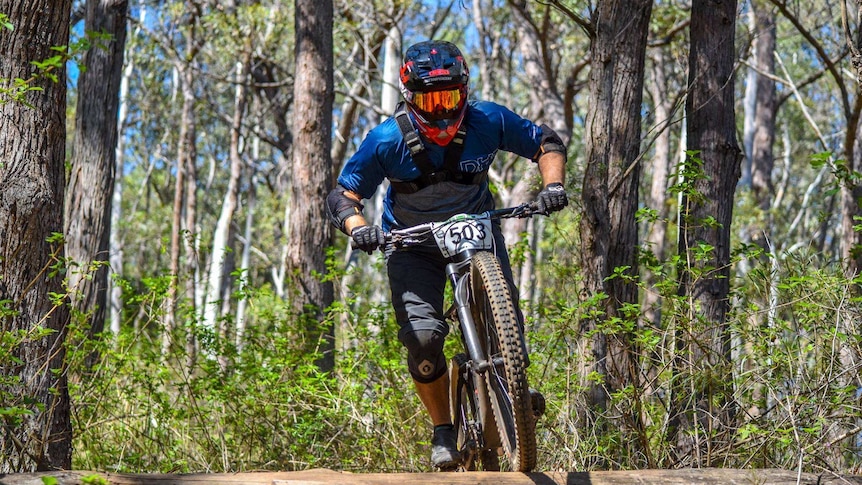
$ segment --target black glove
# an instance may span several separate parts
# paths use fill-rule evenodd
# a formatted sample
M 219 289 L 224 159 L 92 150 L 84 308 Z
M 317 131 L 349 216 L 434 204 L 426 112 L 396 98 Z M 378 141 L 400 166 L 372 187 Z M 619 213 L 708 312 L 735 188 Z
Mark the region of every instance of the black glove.
M 545 214 L 561 210 L 568 205 L 568 199 L 564 188 L 561 183 L 550 183 L 537 195 L 536 204 L 538 208 L 538 212 Z
M 384 237 L 384 233 L 381 228 L 377 226 L 366 225 L 354 228 L 351 232 L 351 237 L 353 241 L 353 246 L 356 248 L 371 254 L 374 250 L 383 245 L 385 241 Z

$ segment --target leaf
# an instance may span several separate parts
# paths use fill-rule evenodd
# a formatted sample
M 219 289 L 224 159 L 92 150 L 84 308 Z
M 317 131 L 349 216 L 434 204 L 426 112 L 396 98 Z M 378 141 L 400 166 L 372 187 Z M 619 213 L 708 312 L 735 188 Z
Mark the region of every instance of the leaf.
M 108 485 L 109 482 L 103 477 L 94 473 L 93 475 L 89 475 L 85 477 L 82 477 L 82 483 L 90 485 Z
M 810 163 L 813 168 L 819 168 L 829 163 L 832 156 L 832 152 L 820 152 L 822 153 L 812 154 Z
M 10 30 L 14 30 L 14 26 L 13 24 L 9 22 L 9 18 L 7 14 L 1 13 L 0 14 L 0 27 Z

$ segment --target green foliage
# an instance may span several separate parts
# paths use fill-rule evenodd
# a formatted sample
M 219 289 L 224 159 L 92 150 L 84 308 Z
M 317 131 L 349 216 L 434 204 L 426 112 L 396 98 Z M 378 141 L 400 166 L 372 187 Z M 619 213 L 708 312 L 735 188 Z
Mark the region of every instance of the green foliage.
M 728 317 L 732 362 L 708 361 L 693 366 L 685 378 L 694 385 L 711 386 L 715 391 L 711 398 L 718 408 L 726 401 L 736 410 L 728 430 L 699 429 L 701 440 L 709 436 L 724 444 L 715 452 L 723 467 L 795 468 L 801 458 L 804 469 L 859 467 L 858 421 L 862 416 L 858 403 L 858 367 L 847 360 L 862 354 L 862 340 L 854 322 L 862 321 L 862 309 L 849 298 L 855 284 L 844 276 L 839 266 L 825 265 L 814 255 L 785 254 L 779 272 L 775 273 L 772 259 L 760 257 L 760 251 L 736 253 L 752 256 L 746 279 L 733 282 L 734 303 Z M 675 360 L 682 356 L 678 349 L 679 329 L 687 329 L 683 336 L 689 339 L 711 328 L 691 310 L 690 297 L 676 295 L 676 285 L 648 287 L 640 283 L 642 292 L 660 291 L 663 297 L 661 320 L 648 322 L 636 306 L 623 311 L 620 317 L 606 320 L 591 334 L 578 334 L 578 322 L 595 316 L 599 301 L 574 304 L 564 288 L 547 294 L 530 336 L 532 353 L 531 384 L 545 393 L 549 410 L 539 423 L 541 469 L 564 469 L 670 467 L 678 460 L 668 427 L 677 380 L 685 376 L 672 372 Z M 632 350 L 636 350 L 642 380 L 612 392 L 607 412 L 592 410 L 586 400 L 591 384 L 603 382 L 603 375 L 582 373 L 582 367 L 593 359 L 583 341 L 598 332 L 609 337 L 628 331 Z M 649 270 L 673 272 L 676 265 L 672 260 L 660 265 L 654 261 Z M 726 387 L 708 383 L 724 375 L 732 376 Z M 541 270 L 557 271 L 552 265 Z
M 334 375 L 321 374 L 314 364 L 317 354 L 307 352 L 308 346 L 288 304 L 264 288 L 257 290 L 248 289 L 252 311 L 242 347 L 223 335 L 211 334 L 202 339 L 202 356 L 217 350 L 212 358 L 201 358 L 190 372 L 184 368 L 189 356 L 183 346 L 175 346 L 169 355 L 162 355 L 158 340 L 149 338 L 147 329 L 126 330 L 114 340 L 87 341 L 81 328 L 71 338 L 78 343 L 68 354 L 73 367 L 71 391 L 75 405 L 75 468 L 130 472 L 246 471 L 263 469 L 293 470 L 317 467 L 364 470 L 375 469 L 419 469 L 417 443 L 416 430 L 405 430 L 402 423 L 416 420 L 419 412 L 404 366 L 400 343 L 396 339 L 377 338 L 370 328 L 380 325 L 388 335 L 394 335 L 393 322 L 378 311 L 368 314 L 374 321 L 352 321 L 349 332 L 341 337 L 352 344 L 342 350 Z M 103 357 L 97 367 L 86 369 L 83 361 L 94 350 Z M 161 296 L 141 296 L 140 301 L 157 301 Z M 355 315 L 336 313 L 333 317 L 352 319 Z M 403 460 L 408 449 L 414 458 Z
M 33 105 L 27 101 L 27 96 L 32 93 L 44 91 L 44 87 L 38 84 L 44 81 L 55 83 L 59 82 L 58 72 L 62 72 L 63 68 L 67 62 L 76 60 L 86 51 L 95 45 L 100 47 L 111 37 L 107 34 L 88 31 L 85 36 L 79 38 L 68 45 L 50 47 L 56 54 L 42 60 L 30 61 L 35 70 L 28 79 L 18 78 L 11 79 L 12 86 L 0 88 L 0 106 L 10 102 L 20 103 L 32 109 Z M 15 30 L 6 14 L 0 14 L 0 27 L 11 30 Z M 0 84 L 5 84 L 11 80 L 0 77 Z M 79 69 L 83 70 L 86 66 L 78 65 Z
M 93 474 L 94 475 L 89 475 L 81 478 L 82 483 L 89 485 L 109 485 L 109 481 L 105 478 L 99 475 Z
M 810 164 L 814 169 L 828 168 L 833 177 L 829 180 L 825 194 L 829 196 L 833 196 L 839 193 L 842 186 L 854 187 L 858 185 L 862 179 L 862 175 L 859 171 L 853 170 L 851 165 L 845 159 L 835 159 L 832 152 L 821 152 L 811 156 Z
M 743 240 L 735 244 L 729 266 L 746 270 L 730 274 L 727 317 L 723 328 L 706 320 L 696 298 L 680 294 L 679 271 L 686 271 L 694 281 L 716 278 L 715 248 L 702 242 L 689 249 L 689 259 L 676 254 L 662 260 L 646 246 L 639 251 L 640 279 L 629 277 L 629 267 L 615 268 L 608 280 L 636 283 L 642 299 L 650 293 L 659 296 L 657 313 L 639 304 L 623 304 L 613 314 L 606 312 L 607 295 L 601 293 L 577 302 L 571 295 L 578 284 L 571 265 L 561 265 L 551 259 L 535 271 L 556 284 L 546 287 L 545 296 L 532 311 L 530 380 L 547 396 L 548 411 L 539 423 L 540 469 L 642 468 L 671 467 L 697 460 L 729 467 L 747 467 L 855 470 L 862 464 L 862 450 L 859 446 L 859 358 L 862 354 L 862 338 L 858 334 L 858 322 L 862 320 L 862 308 L 854 297 L 856 281 L 845 276 L 841 267 L 813 251 L 775 252 Z M 591 345 L 622 341 L 635 358 L 639 379 L 610 390 L 608 407 L 599 410 L 591 405 L 591 393 L 607 383 L 607 375 L 590 369 L 595 359 Z M 671 189 L 697 201 L 700 162 L 693 151 L 677 171 L 688 176 Z M 700 407 L 726 419 L 724 427 L 713 419 L 697 422 L 682 435 L 675 435 L 675 419 L 690 419 Z M 643 224 L 663 223 L 673 228 L 675 220 L 660 221 L 658 212 L 644 207 L 637 216 Z M 681 450 L 679 439 L 712 444 L 696 452 Z M 572 228 L 555 226 L 545 238 L 559 243 Z M 723 334 L 729 359 L 710 350 Z M 580 327 L 585 321 L 597 321 L 593 330 Z M 710 224 L 706 221 L 685 221 L 689 224 Z
M 48 317 L 31 323 L 27 328 L 17 328 L 11 323 L 14 318 L 19 318 L 21 314 L 19 302 L 3 298 L 0 302 L 0 364 L 0 420 L 5 432 L 13 433 L 30 418 L 45 411 L 45 404 L 31 393 L 32 384 L 23 380 L 22 370 L 26 364 L 24 359 L 33 355 L 27 351 L 27 347 L 50 347 L 57 331 L 42 325 Z M 64 262 L 57 258 L 57 248 L 61 246 L 62 235 L 53 234 L 45 239 L 50 243 L 59 245 L 54 248 L 48 268 L 47 277 L 54 278 L 64 271 Z M 62 293 L 49 293 L 49 297 L 56 308 L 66 304 L 66 295 Z M 64 369 L 49 369 L 57 376 Z
M 9 20 L 9 19 L 8 15 L 4 13 L 0 13 L 0 28 L 3 28 L 9 30 L 14 30 L 14 26 Z
M 49 345 L 40 343 L 57 332 L 39 325 L 35 325 L 28 329 L 6 330 L 6 325 L 0 332 L 0 422 L 3 426 L 5 432 L 14 432 L 31 417 L 44 411 L 46 406 L 35 397 L 30 394 L 28 384 L 22 381 L 20 370 L 25 363 L 22 359 L 25 355 L 22 348 L 26 345 Z M 17 311 L 7 310 L 0 310 L 0 319 L 17 314 Z

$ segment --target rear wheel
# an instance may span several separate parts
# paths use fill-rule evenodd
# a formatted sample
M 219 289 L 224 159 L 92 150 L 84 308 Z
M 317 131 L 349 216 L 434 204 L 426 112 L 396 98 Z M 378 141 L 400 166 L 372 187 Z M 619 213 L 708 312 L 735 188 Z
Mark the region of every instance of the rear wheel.
M 506 466 L 513 471 L 528 472 L 536 466 L 535 418 L 532 409 L 532 401 L 526 376 L 526 353 L 521 329 L 509 289 L 498 260 L 494 254 L 489 252 L 480 252 L 473 256 L 471 269 L 470 294 L 476 327 L 483 328 L 486 356 L 492 365 L 485 374 L 488 395 L 498 430 Z

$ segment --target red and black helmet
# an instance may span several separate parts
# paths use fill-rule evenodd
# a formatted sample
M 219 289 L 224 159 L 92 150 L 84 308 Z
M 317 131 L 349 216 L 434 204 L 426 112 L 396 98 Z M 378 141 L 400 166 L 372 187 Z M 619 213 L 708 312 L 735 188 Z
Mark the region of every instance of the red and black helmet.
M 454 137 L 463 120 L 467 104 L 469 73 L 466 63 L 460 51 L 454 44 L 443 41 L 425 41 L 410 46 L 406 52 L 400 74 L 400 87 L 407 106 L 416 119 L 420 132 L 436 144 L 446 146 Z

